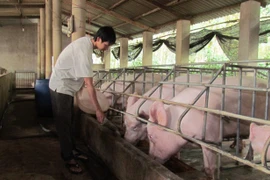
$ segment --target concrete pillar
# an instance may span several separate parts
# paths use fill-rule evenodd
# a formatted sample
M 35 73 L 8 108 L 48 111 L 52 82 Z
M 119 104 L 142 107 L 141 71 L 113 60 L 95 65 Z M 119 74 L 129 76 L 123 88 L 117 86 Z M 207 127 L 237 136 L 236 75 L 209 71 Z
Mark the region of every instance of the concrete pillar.
M 58 1 L 53 1 L 53 56 L 54 62 L 53 66 L 54 66 L 62 49 L 62 30 L 61 13 L 61 1 L 56 0 Z
M 153 48 L 153 33 L 151 32 L 143 32 L 143 52 L 142 65 L 145 66 L 151 66 L 152 64 Z
M 190 21 L 188 20 L 178 20 L 176 26 L 176 65 L 185 64 L 189 62 L 189 52 L 190 34 Z
M 81 37 L 85 36 L 85 28 L 86 16 L 85 9 L 84 9 L 86 6 L 86 0 L 72 0 L 72 14 L 74 18 L 73 19 L 73 31 L 74 31 L 71 36 L 71 40 L 72 42 Z M 78 101 L 76 97 L 74 97 L 74 117 L 75 121 L 78 122 L 80 121 L 76 121 L 77 120 L 79 119 L 80 115 L 80 111 L 78 105 Z M 77 128 L 75 128 L 79 130 L 74 134 L 79 135 L 80 130 Z M 79 126 L 79 124 L 78 123 L 74 126 Z
M 45 74 L 45 78 L 48 79 L 49 79 L 52 71 L 52 0 L 46 0 L 45 6 L 46 16 L 46 63 L 45 67 L 46 69 Z
M 239 60 L 254 60 L 258 59 L 258 50 L 259 36 L 260 16 L 260 3 L 256 1 L 247 1 L 242 3 L 241 2 L 240 11 L 240 25 L 239 46 L 239 52 L 238 56 Z
M 119 39 L 120 43 L 120 68 L 126 68 L 128 65 L 128 38 L 121 38 Z
M 40 79 L 44 79 L 45 77 L 45 12 L 44 8 L 40 8 Z
M 41 51 L 40 46 L 41 48 L 40 43 L 40 20 L 38 20 L 37 27 L 37 70 L 36 75 L 37 73 L 37 79 L 40 79 L 41 65 L 41 58 L 40 49 Z
M 105 69 L 110 69 L 110 65 L 111 55 L 111 48 L 109 47 L 105 52 L 104 50 L 104 54 L 103 61 L 105 65 Z
M 74 32 L 72 34 L 72 41 L 73 41 L 81 37 L 85 36 L 85 26 L 86 16 L 85 9 L 84 9 L 86 6 L 86 0 L 72 0 L 72 14 L 74 17 Z

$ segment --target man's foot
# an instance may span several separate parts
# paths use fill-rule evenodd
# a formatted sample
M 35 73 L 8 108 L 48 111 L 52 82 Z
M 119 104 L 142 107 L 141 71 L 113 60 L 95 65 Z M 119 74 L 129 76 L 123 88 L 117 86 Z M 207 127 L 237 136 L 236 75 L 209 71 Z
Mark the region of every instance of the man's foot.
M 72 159 L 66 162 L 66 166 L 68 169 L 70 173 L 75 174 L 79 174 L 83 172 L 83 170 L 75 159 Z

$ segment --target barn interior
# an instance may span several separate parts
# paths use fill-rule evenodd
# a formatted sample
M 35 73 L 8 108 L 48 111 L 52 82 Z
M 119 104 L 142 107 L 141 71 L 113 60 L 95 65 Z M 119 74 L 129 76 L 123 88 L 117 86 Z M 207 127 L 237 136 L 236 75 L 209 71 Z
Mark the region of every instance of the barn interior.
M 125 115 L 134 116 L 139 123 L 154 124 L 138 113 L 146 100 L 159 101 L 167 105 L 186 107 L 183 114 L 176 118 L 180 122 L 191 109 L 202 111 L 206 118 L 208 113 L 216 114 L 218 120 L 225 122 L 235 121 L 270 125 L 268 100 L 270 69 L 266 66 L 269 60 L 258 58 L 258 43 L 268 36 L 268 21 L 260 22 L 260 10 L 270 3 L 266 0 L 233 0 L 229 1 L 181 0 L 99 0 L 64 0 L 60 1 L 44 0 L 0 0 L 0 102 L 0 179 L 80 179 L 109 180 L 168 179 L 266 179 L 270 171 L 264 159 L 267 148 L 252 160 L 247 158 L 250 143 L 247 135 L 241 137 L 240 124 L 235 136 L 223 137 L 219 143 L 213 143 L 189 136 L 178 129 L 173 129 L 160 126 L 163 130 L 182 137 L 189 142 L 196 143 L 196 147 L 188 145 L 162 165 L 149 155 L 149 142 L 145 140 L 140 141 L 135 145 L 126 139 Z M 69 43 L 85 35 L 92 36 L 103 26 L 112 26 L 116 32 L 117 42 L 108 51 L 94 51 L 101 59 L 101 64 L 93 64 L 95 85 L 98 92 L 111 94 L 111 103 L 106 112 L 107 122 L 102 125 L 97 122 L 94 114 L 88 112 L 88 107 L 81 101 L 76 105 L 79 109 L 76 115 L 76 129 L 77 147 L 90 157 L 88 162 L 80 162 L 85 172 L 79 175 L 70 174 L 61 159 L 57 134 L 53 120 L 48 83 L 58 56 Z M 217 62 L 215 68 L 205 68 L 205 63 L 190 63 L 189 54 L 203 48 L 210 37 L 217 36 L 223 41 L 229 43 L 238 42 L 237 47 L 227 52 L 237 51 L 237 57 L 229 53 L 230 62 Z M 222 31 L 205 31 L 195 34 L 190 34 L 190 26 L 235 13 L 241 13 L 235 34 L 226 34 Z M 194 87 L 202 88 L 200 94 L 190 103 L 161 98 L 162 90 L 166 85 L 170 86 L 173 97 L 177 95 L 177 86 Z M 176 56 L 175 64 L 153 65 L 153 50 L 159 43 L 167 43 Z M 217 171 L 214 177 L 209 177 L 204 173 L 203 154 L 200 145 L 218 153 Z M 215 88 L 220 90 L 219 109 L 213 109 L 206 100 L 204 106 L 197 106 L 197 100 Z M 145 100 L 134 114 L 129 114 L 126 105 L 128 97 L 136 97 Z M 143 52 L 142 67 L 129 67 L 127 62 L 136 57 L 137 52 Z M 152 37 L 161 32 L 174 31 L 173 37 L 157 41 Z M 231 93 L 235 93 L 235 101 L 227 106 L 226 97 Z M 142 37 L 142 43 L 136 47 L 129 44 L 129 41 Z M 113 55 L 119 62 L 119 68 L 111 68 L 110 64 Z M 144 96 L 151 87 L 155 89 L 152 93 L 159 92 L 159 97 Z M 231 77 L 237 77 L 235 83 L 227 83 Z M 174 79 L 181 76 L 186 77 L 179 83 Z M 191 80 L 194 75 L 200 78 L 195 82 Z M 117 84 L 122 84 L 120 91 L 116 90 Z M 204 76 L 212 77 L 206 81 L 202 80 Z M 234 111 L 229 111 L 229 106 L 235 107 Z M 101 86 L 105 83 L 109 83 L 107 88 Z M 221 79 L 222 83 L 215 83 L 217 79 Z M 249 84 L 244 84 L 247 76 Z M 250 95 L 246 100 L 245 93 Z M 266 64 L 259 66 L 258 62 Z M 245 114 L 245 107 L 249 108 Z

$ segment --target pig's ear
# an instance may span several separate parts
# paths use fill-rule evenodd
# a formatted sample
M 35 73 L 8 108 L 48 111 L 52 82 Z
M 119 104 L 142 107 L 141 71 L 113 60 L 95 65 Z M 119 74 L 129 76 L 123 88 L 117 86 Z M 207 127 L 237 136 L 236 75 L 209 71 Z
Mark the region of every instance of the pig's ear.
M 254 134 L 256 133 L 254 133 L 255 129 L 258 125 L 254 123 L 251 123 L 250 126 L 250 132 L 249 139 L 251 140 L 255 138 Z
M 137 102 L 139 98 L 138 97 L 130 96 L 127 101 L 127 108 L 128 108 L 134 104 L 136 102 Z M 137 95 L 139 94 L 136 92 L 132 94 Z
M 158 101 L 154 102 L 151 106 L 149 111 L 150 119 L 151 121 L 159 124 L 163 126 L 167 126 L 168 121 L 167 116 L 166 109 L 165 111 L 164 104 L 161 102 Z
M 254 131 L 254 127 L 255 129 L 258 125 L 254 123 L 251 123 L 250 126 L 250 133 L 253 129 Z

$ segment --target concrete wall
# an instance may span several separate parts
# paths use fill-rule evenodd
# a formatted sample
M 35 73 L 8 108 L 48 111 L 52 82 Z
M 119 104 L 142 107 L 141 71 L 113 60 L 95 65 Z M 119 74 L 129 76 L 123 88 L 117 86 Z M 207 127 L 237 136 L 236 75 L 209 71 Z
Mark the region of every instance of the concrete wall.
M 82 136 L 84 140 L 87 144 L 106 164 L 114 174 L 119 180 L 184 180 L 184 179 L 176 175 L 160 164 L 155 161 L 151 159 L 145 154 L 126 141 L 108 127 L 113 127 L 109 121 L 103 126 L 99 125 L 95 119 L 89 115 L 82 113 L 81 118 L 81 128 Z
M 6 26 L 0 27 L 0 67 L 7 69 L 8 72 L 21 71 L 31 71 L 36 72 L 37 67 L 37 53 L 38 55 L 37 46 L 37 27 L 36 23 L 31 25 L 24 25 L 24 31 L 22 31 L 22 26 L 18 25 Z M 71 42 L 71 38 L 66 36 L 65 34 L 62 34 L 62 50 Z M 100 69 L 104 69 L 103 65 L 94 65 L 94 69 L 96 70 Z
M 0 130 L 2 126 L 2 122 L 1 122 L 3 114 L 7 105 L 7 104 L 11 97 L 12 93 L 11 89 L 13 89 L 14 85 L 14 75 L 11 73 L 6 73 L 8 74 L 4 74 L 0 75 Z
M 37 25 L 24 25 L 24 31 L 22 31 L 22 27 L 23 26 L 19 25 L 11 26 L 4 26 L 0 27 L 0 63 L 1 67 L 6 68 L 9 72 L 20 71 L 36 71 L 37 59 Z
M 22 31 L 22 26 L 18 25 L 6 26 L 0 27 L 0 66 L 6 69 L 10 72 L 19 71 L 31 71 L 36 72 L 37 60 L 37 24 L 31 25 L 24 25 L 24 31 Z M 71 42 L 71 38 L 68 37 L 64 34 L 62 34 L 62 48 L 64 48 Z

